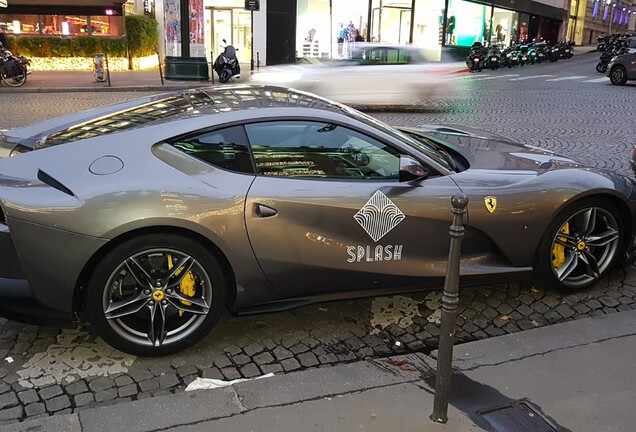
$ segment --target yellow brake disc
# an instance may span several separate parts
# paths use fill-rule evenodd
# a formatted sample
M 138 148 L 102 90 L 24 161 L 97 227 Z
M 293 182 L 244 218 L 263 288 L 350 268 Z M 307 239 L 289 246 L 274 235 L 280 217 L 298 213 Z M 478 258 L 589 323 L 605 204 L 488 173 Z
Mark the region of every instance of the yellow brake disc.
M 560 244 L 555 241 L 553 246 L 552 257 L 552 264 L 554 268 L 560 268 L 565 262 L 565 247 L 561 244 Z M 562 227 L 561 233 L 565 234 L 569 234 L 569 221 Z M 563 237 L 557 237 L 557 239 L 565 243 L 567 239 Z
M 190 297 L 194 296 L 196 292 L 195 289 L 195 278 L 190 270 L 185 276 L 180 283 L 179 290 L 182 293 Z M 172 256 L 168 254 L 168 265 L 169 269 L 172 269 L 174 265 L 173 263 Z M 181 303 L 189 307 L 192 303 L 182 299 Z M 183 269 L 179 269 L 174 275 L 179 275 Z M 179 311 L 179 316 L 183 316 L 184 311 Z

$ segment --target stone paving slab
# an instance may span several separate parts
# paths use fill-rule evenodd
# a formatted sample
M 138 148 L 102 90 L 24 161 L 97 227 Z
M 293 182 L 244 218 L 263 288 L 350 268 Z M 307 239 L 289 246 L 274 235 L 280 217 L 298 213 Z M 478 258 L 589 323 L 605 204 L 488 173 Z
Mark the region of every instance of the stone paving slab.
M 614 314 L 597 317 L 593 320 L 581 320 L 565 322 L 557 326 L 550 326 L 536 329 L 530 332 L 516 333 L 482 341 L 478 344 L 469 344 L 459 345 L 454 348 L 453 362 L 456 369 L 461 370 L 468 370 L 484 366 L 492 366 L 534 356 L 541 356 L 556 350 L 560 350 L 627 336 L 636 336 L 636 310 L 621 312 L 621 320 L 614 319 Z M 432 358 L 437 358 L 438 353 L 436 349 L 431 354 Z M 603 322 L 611 322 L 613 327 L 609 328 Z
M 132 402 L 122 405 L 121 411 L 107 407 L 95 408 L 88 411 L 79 412 L 79 416 L 83 431 L 136 432 L 144 432 L 173 427 L 178 425 L 226 417 L 239 413 L 245 410 L 238 399 L 234 390 L 230 387 L 204 393 L 206 397 L 196 393 L 205 392 L 202 390 L 189 393 L 151 398 Z

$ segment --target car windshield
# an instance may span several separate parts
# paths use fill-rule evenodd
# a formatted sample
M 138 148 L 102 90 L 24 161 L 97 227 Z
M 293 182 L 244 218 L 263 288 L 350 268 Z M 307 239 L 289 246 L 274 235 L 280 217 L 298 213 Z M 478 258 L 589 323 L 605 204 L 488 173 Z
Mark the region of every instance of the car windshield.
M 347 109 L 347 114 L 356 119 L 365 123 L 390 135 L 421 152 L 442 166 L 451 171 L 455 170 L 454 164 L 446 151 L 433 141 L 421 136 L 415 137 L 400 131 L 372 117 L 358 111 Z

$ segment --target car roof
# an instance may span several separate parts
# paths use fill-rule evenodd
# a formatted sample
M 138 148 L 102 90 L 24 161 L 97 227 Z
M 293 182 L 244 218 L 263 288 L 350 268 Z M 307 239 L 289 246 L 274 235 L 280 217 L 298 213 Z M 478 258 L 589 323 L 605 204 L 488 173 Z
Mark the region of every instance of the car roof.
M 275 86 L 255 85 L 234 85 L 232 86 L 216 86 L 200 88 L 179 92 L 168 93 L 152 100 L 145 98 L 139 99 L 139 103 L 120 107 L 115 105 L 113 110 L 97 110 L 91 117 L 82 117 L 78 121 L 70 123 L 66 122 L 58 128 L 49 129 L 36 137 L 20 144 L 33 148 L 41 148 L 122 131 L 135 129 L 163 122 L 180 120 L 194 116 L 209 114 L 219 115 L 234 111 L 278 107 L 310 108 L 345 113 L 348 108 L 335 102 L 302 91 Z

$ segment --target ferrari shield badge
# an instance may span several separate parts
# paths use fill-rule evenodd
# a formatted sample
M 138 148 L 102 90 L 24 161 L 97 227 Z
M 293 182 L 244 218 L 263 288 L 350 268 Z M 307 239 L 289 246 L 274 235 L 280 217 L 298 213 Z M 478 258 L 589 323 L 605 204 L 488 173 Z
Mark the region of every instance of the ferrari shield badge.
M 493 196 L 488 196 L 484 198 L 484 202 L 485 206 L 489 213 L 493 214 L 497 206 L 497 198 Z

